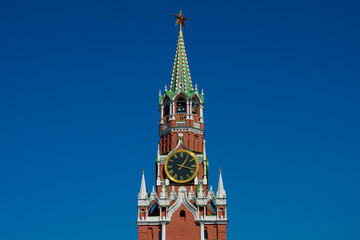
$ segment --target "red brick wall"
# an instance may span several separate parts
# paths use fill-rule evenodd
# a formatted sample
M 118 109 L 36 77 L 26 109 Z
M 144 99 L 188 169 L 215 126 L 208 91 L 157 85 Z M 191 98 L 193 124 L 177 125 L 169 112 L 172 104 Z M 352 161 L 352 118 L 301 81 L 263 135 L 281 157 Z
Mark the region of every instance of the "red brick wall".
M 172 216 L 171 221 L 166 227 L 166 239 L 173 240 L 200 240 L 200 226 L 195 223 L 195 220 L 193 214 L 182 205 Z M 185 211 L 185 219 L 181 217 L 180 216 L 180 211 Z
M 218 240 L 226 240 L 227 238 L 227 225 L 221 224 L 222 225 L 218 225 Z
M 145 226 L 138 226 L 138 240 L 158 240 L 159 232 L 161 230 L 161 226 L 149 226 L 143 225 Z
M 183 142 L 186 147 L 192 151 L 199 153 L 203 153 L 203 135 L 191 132 L 183 132 L 184 136 L 183 137 Z M 171 132 L 173 133 L 169 133 L 162 136 L 160 136 L 160 154 L 162 154 L 167 153 L 175 148 L 178 142 L 178 136 L 179 132 Z

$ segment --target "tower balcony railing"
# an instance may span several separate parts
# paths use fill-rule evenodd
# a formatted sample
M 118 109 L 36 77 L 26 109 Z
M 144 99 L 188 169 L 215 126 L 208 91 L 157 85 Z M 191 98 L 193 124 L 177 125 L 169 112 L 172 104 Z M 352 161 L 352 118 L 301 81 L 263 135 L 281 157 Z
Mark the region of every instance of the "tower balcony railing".
M 186 126 L 186 122 L 184 121 L 176 121 L 176 126 L 179 127 L 184 127 Z M 164 130 L 168 128 L 168 123 L 164 123 L 163 125 L 162 123 L 162 130 Z M 198 123 L 194 122 L 194 128 L 200 129 L 200 123 Z

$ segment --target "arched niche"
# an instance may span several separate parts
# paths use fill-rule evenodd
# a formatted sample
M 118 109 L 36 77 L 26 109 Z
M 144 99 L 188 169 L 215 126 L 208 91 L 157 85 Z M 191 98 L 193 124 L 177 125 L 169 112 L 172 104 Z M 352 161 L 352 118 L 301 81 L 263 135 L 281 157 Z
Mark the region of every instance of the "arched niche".
M 158 204 L 156 201 L 154 201 L 150 204 L 149 209 L 148 216 L 160 216 L 160 212 Z

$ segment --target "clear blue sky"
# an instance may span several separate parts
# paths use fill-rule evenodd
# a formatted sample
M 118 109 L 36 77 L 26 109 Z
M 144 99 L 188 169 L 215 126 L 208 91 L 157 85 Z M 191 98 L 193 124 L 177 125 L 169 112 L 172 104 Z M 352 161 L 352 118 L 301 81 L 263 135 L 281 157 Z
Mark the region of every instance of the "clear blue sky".
M 1 2 L 0 14 L 0 240 L 99 240 L 136 239 L 137 195 L 140 186 L 141 168 L 145 169 L 148 190 L 154 183 L 154 168 L 158 139 L 158 90 L 170 82 L 178 32 L 173 15 L 182 9 L 185 17 L 189 17 L 184 35 L 192 78 L 205 92 L 205 119 L 207 147 L 210 163 L 210 182 L 217 188 L 218 168 L 221 164 L 229 206 L 228 238 L 250 240 L 345 240 L 360 240 L 360 126 L 360 70 L 360 1 L 260 1 L 18 1 Z

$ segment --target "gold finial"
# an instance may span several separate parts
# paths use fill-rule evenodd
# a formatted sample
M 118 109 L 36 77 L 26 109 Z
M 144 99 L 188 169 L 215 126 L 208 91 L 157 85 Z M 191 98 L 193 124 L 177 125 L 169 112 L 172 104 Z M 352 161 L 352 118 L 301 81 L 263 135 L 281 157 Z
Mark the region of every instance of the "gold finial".
M 219 171 L 221 174 L 221 167 L 219 167 Z
M 142 174 L 144 174 L 144 168 L 142 168 Z
M 181 9 L 179 15 L 177 15 L 173 14 L 177 20 L 175 25 L 181 24 L 180 25 L 180 32 L 182 29 L 182 24 L 185 28 L 186 27 L 185 22 L 185 21 L 189 19 L 190 18 L 183 17 L 182 11 Z

